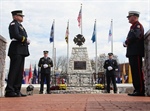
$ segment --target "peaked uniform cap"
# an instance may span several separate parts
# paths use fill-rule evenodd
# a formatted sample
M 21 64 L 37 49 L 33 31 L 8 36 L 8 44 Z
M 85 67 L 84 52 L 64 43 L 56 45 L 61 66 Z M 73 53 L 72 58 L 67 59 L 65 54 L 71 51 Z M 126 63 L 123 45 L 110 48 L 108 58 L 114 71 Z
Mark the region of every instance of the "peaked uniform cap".
M 127 18 L 132 17 L 130 16 L 135 16 L 139 17 L 140 13 L 141 12 L 135 11 L 129 11 L 128 14 Z
M 44 54 L 47 54 L 49 52 L 47 51 L 43 51 Z
M 114 54 L 112 53 L 108 53 L 109 56 L 112 56 Z
M 16 15 L 25 17 L 24 16 L 22 13 L 24 12 L 21 10 L 15 10 L 11 12 L 13 16 Z

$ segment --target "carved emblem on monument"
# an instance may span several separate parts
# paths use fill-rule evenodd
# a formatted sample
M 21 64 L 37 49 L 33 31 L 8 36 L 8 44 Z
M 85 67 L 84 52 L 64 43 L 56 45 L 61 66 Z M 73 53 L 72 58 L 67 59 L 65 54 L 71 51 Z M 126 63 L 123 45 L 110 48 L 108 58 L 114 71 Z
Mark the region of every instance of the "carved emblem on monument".
M 84 41 L 85 43 L 85 37 L 84 39 L 83 35 L 79 34 L 78 35 L 77 34 L 75 38 L 74 36 L 74 40 L 73 40 L 75 44 L 79 46 L 83 45 Z

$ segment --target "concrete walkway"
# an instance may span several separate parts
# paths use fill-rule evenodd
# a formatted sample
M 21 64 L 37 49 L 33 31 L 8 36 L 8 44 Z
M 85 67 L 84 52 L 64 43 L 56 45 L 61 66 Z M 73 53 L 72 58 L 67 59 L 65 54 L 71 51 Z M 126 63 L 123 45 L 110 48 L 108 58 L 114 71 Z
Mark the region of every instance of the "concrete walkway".
M 0 111 L 150 111 L 150 97 L 132 97 L 128 96 L 125 94 L 48 94 L 41 94 L 43 95 L 38 94 L 34 94 L 33 96 L 22 97 L 14 98 L 0 98 Z

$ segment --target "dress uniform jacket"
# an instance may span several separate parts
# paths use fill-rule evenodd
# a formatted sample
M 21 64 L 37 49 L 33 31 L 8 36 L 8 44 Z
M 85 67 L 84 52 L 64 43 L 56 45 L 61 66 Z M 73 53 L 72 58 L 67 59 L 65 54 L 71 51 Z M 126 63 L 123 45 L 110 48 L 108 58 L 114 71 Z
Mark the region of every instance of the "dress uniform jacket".
M 40 59 L 38 66 L 41 67 L 41 73 L 48 74 L 50 74 L 51 70 L 51 67 L 53 67 L 53 63 L 51 59 L 52 58 L 46 57 L 48 58 L 43 57 L 41 58 Z M 49 66 L 47 68 L 43 68 L 45 67 L 42 65 L 47 64 Z
M 104 64 L 104 68 L 106 69 L 106 74 L 110 73 L 115 74 L 115 69 L 118 69 L 118 65 L 116 60 L 113 59 L 109 60 L 110 59 L 106 60 Z M 110 65 L 113 69 L 109 71 L 107 68 L 109 67 Z
M 130 30 L 127 37 L 125 42 L 127 45 L 127 51 L 126 55 L 127 57 L 131 56 L 135 56 L 138 55 L 142 57 L 144 57 L 144 30 L 142 25 L 141 25 L 138 21 L 134 23 L 130 28 Z
M 16 55 L 29 56 L 29 53 L 27 41 L 27 35 L 26 31 L 22 25 L 18 22 L 15 20 L 14 20 L 10 23 L 9 28 L 10 39 L 12 39 L 12 41 L 9 47 L 8 56 Z

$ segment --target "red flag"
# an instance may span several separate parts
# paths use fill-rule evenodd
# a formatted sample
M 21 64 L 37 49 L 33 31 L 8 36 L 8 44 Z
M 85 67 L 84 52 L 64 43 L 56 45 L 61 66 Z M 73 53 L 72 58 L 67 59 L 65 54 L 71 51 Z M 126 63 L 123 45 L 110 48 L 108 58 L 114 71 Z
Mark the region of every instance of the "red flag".
M 31 80 L 30 80 L 32 77 L 32 72 L 31 63 L 30 65 L 29 74 L 28 78 L 28 82 L 31 83 Z
M 81 23 L 82 15 L 82 7 L 80 10 L 77 18 L 78 22 L 78 26 L 81 27 Z

